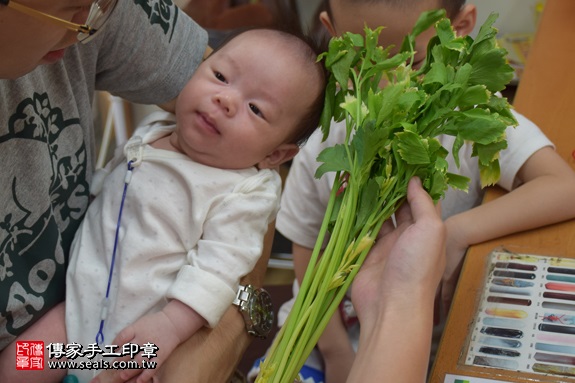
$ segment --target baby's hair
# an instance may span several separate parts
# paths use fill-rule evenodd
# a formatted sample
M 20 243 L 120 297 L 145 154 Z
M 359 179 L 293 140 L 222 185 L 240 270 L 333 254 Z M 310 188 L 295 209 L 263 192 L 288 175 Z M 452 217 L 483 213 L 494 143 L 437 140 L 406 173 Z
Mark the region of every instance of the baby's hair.
M 313 67 L 317 71 L 316 75 L 318 79 L 320 90 L 306 112 L 298 122 L 293 134 L 288 139 L 288 143 L 294 143 L 301 147 L 318 127 L 324 105 L 325 91 L 327 80 L 327 72 L 322 62 L 317 61 L 318 55 L 324 51 L 323 49 L 326 45 L 324 41 L 320 41 L 304 34 L 297 28 L 290 28 L 284 25 L 284 29 L 275 28 L 256 28 L 244 29 L 231 35 L 210 54 L 213 54 L 219 50 L 240 34 L 250 31 L 262 31 L 268 34 L 274 34 L 285 42 L 288 47 L 292 50 L 294 55 L 298 55 L 305 66 L 302 65 L 302 70 L 308 70 Z M 302 93 L 309 91 L 306 89 L 301 89 Z
M 302 71 L 308 68 L 314 68 L 318 79 L 320 90 L 315 97 L 307 110 L 299 121 L 294 135 L 290 139 L 289 143 L 294 143 L 301 147 L 314 132 L 319 125 L 322 112 L 324 107 L 325 91 L 327 80 L 327 72 L 323 63 L 317 61 L 318 55 L 322 53 L 326 44 L 324 41 L 320 41 L 302 33 L 298 30 L 275 30 L 286 39 L 286 42 L 293 42 L 294 48 L 294 53 L 299 54 L 303 62 L 307 62 L 309 66 L 302 67 Z M 308 89 L 302 89 L 301 92 L 308 92 Z
M 387 4 L 394 7 L 401 7 L 407 10 L 411 8 L 413 4 L 421 2 L 423 0 L 339 0 L 342 1 L 346 1 L 350 4 L 375 4 L 382 3 Z M 465 4 L 467 0 L 438 0 L 439 7 L 445 9 L 447 14 L 447 17 L 452 18 L 456 16 Z M 323 0 L 323 6 L 330 16 L 333 20 L 330 5 L 330 0 Z

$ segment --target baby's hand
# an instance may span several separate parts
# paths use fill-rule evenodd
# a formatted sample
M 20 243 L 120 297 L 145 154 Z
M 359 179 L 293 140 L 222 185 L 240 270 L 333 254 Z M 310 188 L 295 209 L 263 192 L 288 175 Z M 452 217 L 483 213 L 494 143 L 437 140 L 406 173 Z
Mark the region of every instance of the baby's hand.
M 133 359 L 123 358 L 117 360 L 135 360 L 141 368 L 139 369 L 128 369 L 119 371 L 119 377 L 121 382 L 125 382 L 131 379 L 138 383 L 143 383 L 151 381 L 156 372 L 169 356 L 174 349 L 186 339 L 181 339 L 172 322 L 168 316 L 162 311 L 156 313 L 147 315 L 141 318 L 129 326 L 125 328 L 117 335 L 112 344 L 122 345 L 127 343 L 136 344 L 142 346 L 149 343 L 157 346 L 157 357 L 151 358 L 143 357 L 140 352 Z M 149 368 L 142 368 L 145 362 Z M 153 369 L 148 365 L 156 363 Z

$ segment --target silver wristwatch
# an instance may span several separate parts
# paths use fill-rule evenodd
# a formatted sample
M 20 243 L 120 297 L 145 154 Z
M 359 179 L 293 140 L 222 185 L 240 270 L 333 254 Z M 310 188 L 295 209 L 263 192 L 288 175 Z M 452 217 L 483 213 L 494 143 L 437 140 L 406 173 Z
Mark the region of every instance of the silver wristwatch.
M 262 288 L 256 288 L 251 285 L 240 285 L 236 297 L 233 302 L 234 305 L 237 305 L 244 318 L 247 330 L 250 335 L 260 338 L 265 339 L 270 332 L 274 321 L 274 312 L 270 294 Z

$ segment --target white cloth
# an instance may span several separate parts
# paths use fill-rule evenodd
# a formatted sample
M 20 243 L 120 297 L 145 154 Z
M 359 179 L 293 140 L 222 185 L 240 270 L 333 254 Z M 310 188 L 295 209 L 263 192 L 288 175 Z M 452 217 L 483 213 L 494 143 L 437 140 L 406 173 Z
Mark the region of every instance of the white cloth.
M 111 305 L 105 324 L 105 344 L 109 344 L 119 331 L 145 314 L 161 310 L 169 299 L 176 299 L 195 309 L 213 328 L 229 307 L 236 294 L 240 278 L 251 271 L 262 252 L 264 236 L 279 207 L 281 180 L 277 172 L 268 169 L 258 170 L 254 168 L 231 170 L 213 168 L 195 162 L 183 154 L 154 148 L 147 144 L 173 131 L 172 115 L 158 113 L 159 121 L 151 125 L 138 129 L 125 148 L 138 147 L 141 138 L 141 163 L 135 166 L 128 186 L 120 224 L 120 231 L 110 295 Z M 67 277 L 66 322 L 69 342 L 77 342 L 85 346 L 94 342 L 100 323 L 101 300 L 105 297 L 117 223 L 127 166 L 125 161 L 120 161 L 105 178 L 100 192 L 89 208 L 73 243 Z

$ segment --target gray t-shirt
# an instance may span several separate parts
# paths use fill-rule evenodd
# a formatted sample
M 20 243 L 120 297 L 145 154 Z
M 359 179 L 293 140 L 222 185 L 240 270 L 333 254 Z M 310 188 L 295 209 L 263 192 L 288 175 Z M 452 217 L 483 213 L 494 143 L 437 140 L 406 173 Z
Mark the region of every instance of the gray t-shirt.
M 68 48 L 64 58 L 55 64 L 45 65 L 16 80 L 0 80 L 0 223 L 0 351 L 47 311 L 64 299 L 66 269 L 71 242 L 88 205 L 90 184 L 94 165 L 94 141 L 92 103 L 94 90 L 104 90 L 137 103 L 161 103 L 175 98 L 201 61 L 207 45 L 207 34 L 169 0 L 120 0 L 104 29 L 97 34 L 93 41 Z

